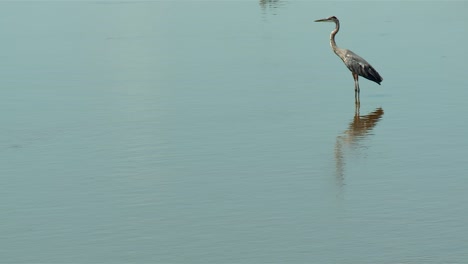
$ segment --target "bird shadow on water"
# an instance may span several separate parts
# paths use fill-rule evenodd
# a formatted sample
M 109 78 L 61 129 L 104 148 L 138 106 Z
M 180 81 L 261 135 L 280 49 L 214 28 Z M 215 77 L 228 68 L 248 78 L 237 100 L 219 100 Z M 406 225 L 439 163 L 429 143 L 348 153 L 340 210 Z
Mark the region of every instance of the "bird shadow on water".
M 373 111 L 365 115 L 360 115 L 360 104 L 355 104 L 355 111 L 353 119 L 349 124 L 347 129 L 336 137 L 336 141 L 334 149 L 334 153 L 336 172 L 336 181 L 341 192 L 345 184 L 345 167 L 346 163 L 345 161 L 347 156 L 360 155 L 360 150 L 368 147 L 364 144 L 364 140 L 370 135 L 373 129 L 382 118 L 384 112 L 381 107 L 377 108 Z

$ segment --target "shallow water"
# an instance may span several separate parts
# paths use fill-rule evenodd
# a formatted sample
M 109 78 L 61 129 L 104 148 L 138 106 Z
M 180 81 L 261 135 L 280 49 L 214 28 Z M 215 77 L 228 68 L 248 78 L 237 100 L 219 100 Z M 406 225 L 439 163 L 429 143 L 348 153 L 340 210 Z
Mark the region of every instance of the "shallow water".
M 467 124 L 464 119 L 467 115 L 466 44 L 467 6 L 464 2 L 381 2 L 251 1 L 165 1 L 143 2 L 79 1 L 75 2 L 1 2 L 0 23 L 2 32 L 1 91 L 0 171 L 3 181 L 0 191 L 0 254 L 4 263 L 125 262 L 200 263 L 468 263 L 468 231 Z M 341 28 L 336 40 L 339 47 L 351 49 L 369 61 L 384 78 L 381 86 L 361 78 L 361 105 L 355 107 L 353 77 L 327 44 L 333 24 L 312 22 L 333 15 L 341 19 Z

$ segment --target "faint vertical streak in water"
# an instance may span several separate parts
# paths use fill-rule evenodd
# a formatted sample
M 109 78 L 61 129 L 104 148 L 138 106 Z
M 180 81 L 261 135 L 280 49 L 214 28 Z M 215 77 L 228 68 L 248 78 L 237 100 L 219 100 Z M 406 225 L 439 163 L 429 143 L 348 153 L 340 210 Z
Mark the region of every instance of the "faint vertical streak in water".
M 341 140 L 341 136 L 337 136 L 334 152 L 335 157 L 336 175 L 337 184 L 340 189 L 340 193 L 344 185 L 344 162 L 342 145 Z
M 382 117 L 384 113 L 383 109 L 379 107 L 372 112 L 366 115 L 360 116 L 360 108 L 359 104 L 356 104 L 353 120 L 349 125 L 347 130 L 345 130 L 342 134 L 337 136 L 335 146 L 334 152 L 336 171 L 336 178 L 337 184 L 341 192 L 345 184 L 344 182 L 345 180 L 344 174 L 346 146 L 353 150 L 360 146 L 360 142 L 364 139 L 377 124 Z

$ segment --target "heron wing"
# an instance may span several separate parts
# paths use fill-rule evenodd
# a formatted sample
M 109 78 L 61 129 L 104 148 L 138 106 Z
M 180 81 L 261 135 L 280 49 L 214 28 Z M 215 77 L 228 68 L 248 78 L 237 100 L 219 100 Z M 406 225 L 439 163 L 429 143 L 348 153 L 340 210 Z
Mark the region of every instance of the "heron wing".
M 377 71 L 365 60 L 356 54 L 351 51 L 347 50 L 345 57 L 345 63 L 349 70 L 367 79 L 375 82 L 379 84 L 383 81 L 383 79 Z

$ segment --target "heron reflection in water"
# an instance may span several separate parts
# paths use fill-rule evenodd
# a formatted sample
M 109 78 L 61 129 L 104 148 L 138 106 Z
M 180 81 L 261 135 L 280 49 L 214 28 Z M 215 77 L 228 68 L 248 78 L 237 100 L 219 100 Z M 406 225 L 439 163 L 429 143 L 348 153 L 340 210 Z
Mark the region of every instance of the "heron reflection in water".
M 347 149 L 354 150 L 361 146 L 358 144 L 365 138 L 366 138 L 381 119 L 384 113 L 383 109 L 379 107 L 372 112 L 366 115 L 360 115 L 360 107 L 356 103 L 354 117 L 352 121 L 344 132 L 336 138 L 335 150 L 335 154 L 336 172 L 338 184 L 342 187 L 344 184 L 344 180 L 345 154 Z
M 260 5 L 262 8 L 266 8 L 267 6 L 271 7 L 276 8 L 280 1 L 281 0 L 260 0 Z
M 274 14 L 272 15 L 277 15 L 278 10 L 286 4 L 284 1 L 280 0 L 260 0 L 259 3 L 260 6 L 264 13 L 264 14 L 269 13 Z

